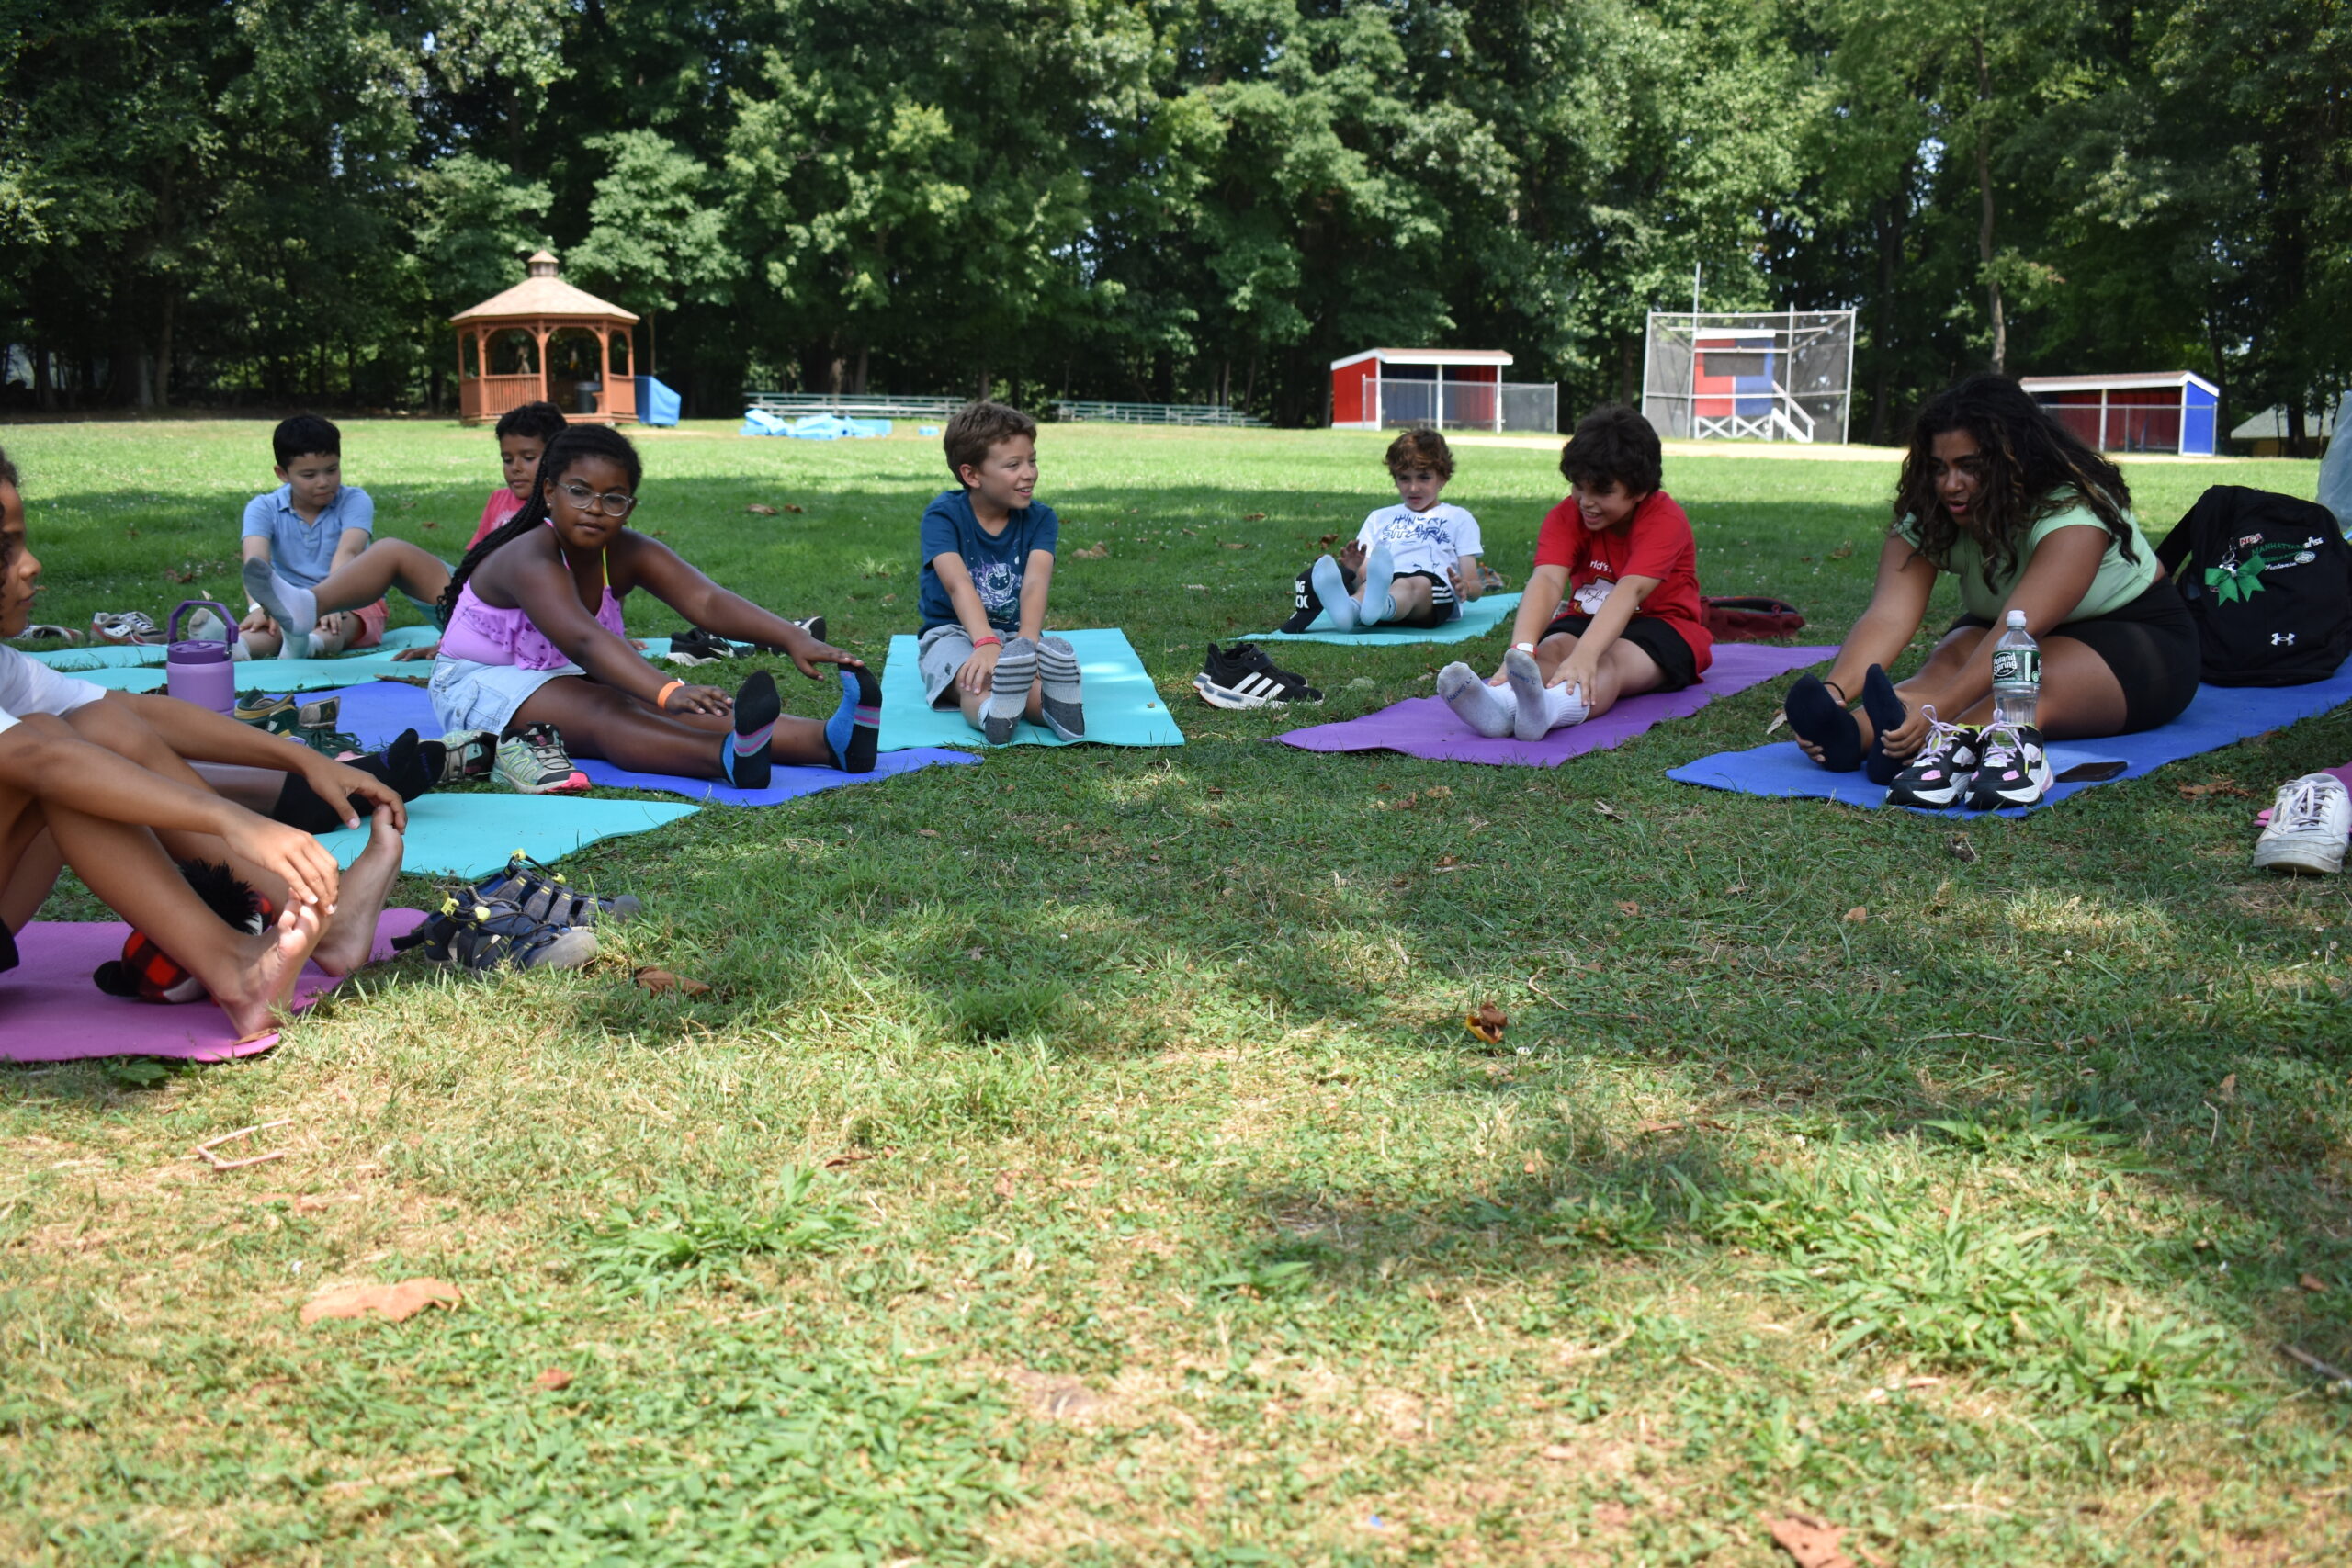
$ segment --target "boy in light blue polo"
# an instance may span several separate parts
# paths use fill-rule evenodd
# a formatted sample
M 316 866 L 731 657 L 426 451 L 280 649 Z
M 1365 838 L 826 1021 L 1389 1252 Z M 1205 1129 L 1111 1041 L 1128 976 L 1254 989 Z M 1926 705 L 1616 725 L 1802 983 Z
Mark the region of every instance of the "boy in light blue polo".
M 323 418 L 301 414 L 281 422 L 272 435 L 279 489 L 249 501 L 242 524 L 243 578 L 253 604 L 239 628 L 243 657 L 322 657 L 379 645 L 389 615 L 384 594 L 395 586 L 418 603 L 434 604 L 448 583 L 448 569 L 435 556 L 404 541 L 373 539 L 374 504 L 366 491 L 341 481 L 339 430 Z

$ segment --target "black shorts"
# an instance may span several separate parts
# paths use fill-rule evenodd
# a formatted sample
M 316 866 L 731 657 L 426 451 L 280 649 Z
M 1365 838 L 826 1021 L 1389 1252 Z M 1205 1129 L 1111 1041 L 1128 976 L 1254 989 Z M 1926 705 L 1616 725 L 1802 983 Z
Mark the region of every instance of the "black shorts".
M 2159 727 L 2180 716 L 2196 694 L 2201 676 L 2202 651 L 2199 629 L 2173 581 L 2164 577 L 2131 601 L 2100 616 L 2064 623 L 2047 635 L 2080 642 L 2100 657 L 2116 678 L 2126 698 L 2126 718 L 2120 733 L 2136 733 Z M 1993 629 L 1994 623 L 1985 617 L 1963 615 L 1953 622 L 1946 634 L 1965 628 Z
M 4 922 L 0 922 L 0 973 L 16 968 L 21 960 L 14 934 Z
M 1653 690 L 1670 693 L 1687 688 L 1699 678 L 1693 651 L 1684 638 L 1661 617 L 1635 615 L 1621 634 L 1621 638 L 1644 651 L 1660 670 L 1662 679 Z M 1592 616 L 1568 612 L 1556 616 L 1542 634 L 1544 637 L 1563 633 L 1581 637 L 1590 626 Z
M 1430 603 L 1427 607 L 1411 617 L 1384 624 L 1425 628 L 1443 625 L 1460 617 L 1462 611 L 1450 581 L 1435 573 L 1425 570 L 1397 572 L 1392 581 L 1408 578 L 1420 578 L 1431 585 Z

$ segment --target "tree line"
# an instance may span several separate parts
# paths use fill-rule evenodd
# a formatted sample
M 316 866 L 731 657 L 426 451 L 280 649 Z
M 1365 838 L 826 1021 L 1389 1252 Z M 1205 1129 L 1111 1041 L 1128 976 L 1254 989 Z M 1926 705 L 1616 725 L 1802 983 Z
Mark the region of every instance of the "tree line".
M 3 407 L 238 405 L 452 408 L 457 359 L 447 317 L 519 279 L 529 250 L 556 249 L 568 278 L 641 314 L 638 351 L 704 415 L 730 413 L 743 387 L 1228 402 L 1293 425 L 1323 419 L 1329 359 L 1374 344 L 1510 348 L 1516 378 L 1561 381 L 1564 411 L 1639 391 L 1646 310 L 1688 308 L 1697 268 L 1707 309 L 1858 308 L 1856 436 L 1886 440 L 1926 389 L 1984 365 L 2019 373 L 2195 368 L 2222 385 L 2226 418 L 2282 402 L 2298 418 L 2352 380 L 2352 3 L 2316 0 L 0 0 L 0 344 L 14 344 Z

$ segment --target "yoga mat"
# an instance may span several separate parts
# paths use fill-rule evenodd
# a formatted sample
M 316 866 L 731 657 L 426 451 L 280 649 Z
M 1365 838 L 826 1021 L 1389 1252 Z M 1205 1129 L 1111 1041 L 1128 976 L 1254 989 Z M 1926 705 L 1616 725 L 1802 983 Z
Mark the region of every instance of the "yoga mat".
M 210 1000 L 164 1006 L 111 997 L 97 990 L 90 976 L 102 963 L 119 958 L 130 927 L 119 922 L 34 922 L 17 934 L 21 966 L 0 976 L 0 1062 L 34 1063 L 128 1055 L 154 1055 L 212 1062 L 259 1053 L 277 1043 L 277 1032 L 237 1044 L 225 1015 Z M 406 933 L 426 917 L 415 909 L 391 908 L 379 916 L 373 957 L 379 960 L 391 957 L 390 939 Z M 339 984 L 314 965 L 306 965 L 293 993 L 293 1007 L 300 1010 Z
M 2048 749 L 2051 766 L 2058 775 L 2085 763 L 2123 762 L 2124 771 L 2100 784 L 2141 776 L 2162 766 L 2323 714 L 2352 698 L 2352 660 L 2325 681 L 2295 687 L 2272 688 L 2201 686 L 2187 710 L 2171 723 L 2142 734 L 2052 744 Z M 1758 795 L 1828 799 L 1868 808 L 1883 805 L 1887 788 L 1871 784 L 1860 773 L 1832 773 L 1811 762 L 1792 741 L 1713 754 L 1670 771 L 1668 776 L 1683 783 Z M 2064 800 L 2094 782 L 2056 784 L 2036 807 L 2006 807 L 2000 815 L 2015 816 Z M 1969 815 L 1958 807 L 1933 815 Z
M 166 661 L 167 648 L 161 644 L 135 645 L 82 645 L 27 653 L 63 673 L 85 674 L 97 670 L 151 666 L 160 669 Z M 439 631 L 428 626 L 413 626 L 388 631 L 378 648 L 337 658 L 369 659 L 411 648 L 428 646 L 438 640 Z M 260 669 L 273 660 L 247 660 L 249 666 Z M 300 660 L 288 662 L 333 662 L 336 660 Z
M 1084 742 L 1064 742 L 1044 725 L 1020 721 L 1009 744 L 1058 745 L 1087 743 L 1143 747 L 1183 745 L 1183 736 L 1123 632 L 1111 628 L 1057 632 L 1069 641 L 1080 663 L 1087 731 Z M 989 743 L 955 708 L 933 709 L 924 700 L 918 665 L 917 637 L 903 634 L 893 637 L 882 676 L 883 702 L 880 745 L 885 753 L 922 747 L 985 747 Z
M 1499 627 L 1515 611 L 1521 596 L 1516 592 L 1491 593 L 1464 604 L 1460 618 L 1431 627 L 1381 626 L 1368 629 L 1340 629 L 1332 624 L 1327 612 L 1319 614 L 1307 630 L 1298 633 L 1273 631 L 1255 634 L 1242 640 L 1297 640 L 1374 646 L 1460 642 L 1481 637 Z
M 1733 694 L 1781 674 L 1833 658 L 1836 648 L 1732 644 L 1716 646 L 1713 663 L 1700 682 L 1676 693 L 1652 693 L 1623 700 L 1606 714 L 1581 725 L 1555 729 L 1536 742 L 1482 737 L 1472 730 L 1436 696 L 1408 699 L 1360 718 L 1294 730 L 1273 738 L 1296 748 L 1325 752 L 1388 750 L 1428 760 L 1553 768 L 1584 752 L 1612 748 L 1665 720 L 1690 716 L 1717 698 Z
M 409 803 L 401 870 L 409 874 L 481 877 L 499 869 L 516 848 L 544 863 L 553 863 L 584 846 L 610 838 L 649 831 L 696 812 L 699 807 L 662 802 L 469 792 L 430 794 Z M 365 825 L 357 829 L 340 829 L 318 836 L 341 864 L 349 865 L 364 849 L 370 833 Z
M 249 660 L 236 665 L 236 688 L 239 692 L 260 691 L 274 694 L 330 689 L 362 681 L 393 678 L 426 678 L 434 668 L 431 660 L 399 660 L 393 656 L 403 649 L 427 646 L 438 640 L 437 629 L 410 626 L 389 633 L 378 649 L 323 659 Z M 110 689 L 136 692 L 163 692 L 166 684 L 164 647 L 151 645 L 134 648 L 76 649 L 32 655 L 58 671 Z M 648 658 L 668 651 L 669 637 L 646 638 Z
M 701 802 L 748 807 L 774 805 L 821 791 L 875 782 L 935 765 L 970 765 L 981 760 L 964 751 L 923 749 L 880 756 L 871 773 L 850 774 L 830 767 L 782 765 L 772 768 L 770 785 L 761 790 L 743 790 L 712 780 L 629 771 L 598 759 L 576 758 L 577 764 L 594 784 L 605 787 L 671 793 Z M 337 726 L 372 749 L 380 747 L 409 728 L 428 739 L 444 733 L 426 691 L 398 682 L 378 682 L 335 691 L 342 704 Z M 412 804 L 412 810 L 435 795 Z

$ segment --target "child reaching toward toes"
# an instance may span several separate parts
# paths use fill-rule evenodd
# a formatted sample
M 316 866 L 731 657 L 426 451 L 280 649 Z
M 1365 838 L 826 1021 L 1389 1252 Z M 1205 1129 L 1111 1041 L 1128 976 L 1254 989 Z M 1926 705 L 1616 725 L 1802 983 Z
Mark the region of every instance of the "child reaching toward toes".
M 937 496 L 922 515 L 920 533 L 922 629 L 917 661 L 927 701 L 934 707 L 958 705 L 967 721 L 994 745 L 1007 742 L 1021 718 L 1045 723 L 1063 740 L 1085 738 L 1080 668 L 1069 642 L 1043 633 L 1059 525 L 1053 510 L 1033 499 L 1038 475 L 1035 419 L 1006 405 L 982 400 L 965 406 L 949 422 L 942 440 L 948 466 L 962 487 Z
M 1439 500 L 1455 468 L 1449 445 L 1436 430 L 1409 430 L 1396 437 L 1385 457 L 1400 502 L 1369 513 L 1355 541 L 1337 556 L 1322 555 L 1294 581 L 1294 615 L 1279 628 L 1285 633 L 1305 632 L 1321 614 L 1339 629 L 1369 628 L 1385 624 L 1427 628 L 1461 617 L 1463 603 L 1483 596 L 1485 581 L 1479 560 L 1484 547 L 1478 525 L 1468 510 Z
M 272 435 L 279 489 L 249 501 L 242 524 L 243 579 L 253 607 L 241 624 L 238 657 L 323 657 L 379 645 L 389 618 L 385 594 L 395 587 L 422 605 L 438 600 L 449 579 L 446 563 L 406 540 L 373 539 L 374 502 L 364 490 L 342 484 L 339 430 L 323 418 L 303 414 L 281 422 Z
M 1439 673 L 1438 692 L 1453 712 L 1482 735 L 1535 740 L 1556 728 L 1599 716 L 1624 697 L 1652 691 L 1678 691 L 1695 682 L 1712 661 L 1712 639 L 1703 624 L 1692 529 L 1682 509 L 1662 489 L 1662 448 L 1653 427 L 1629 406 L 1599 407 L 1580 421 L 1560 460 L 1572 494 L 1546 514 L 1502 670 L 1487 680 L 1458 660 Z
M 510 736 L 543 755 L 537 789 L 563 788 L 574 778 L 562 748 L 634 770 L 724 781 L 750 790 L 767 786 L 773 762 L 827 765 L 853 773 L 872 771 L 877 749 L 879 686 L 863 662 L 713 582 L 659 541 L 628 527 L 642 474 L 639 455 L 627 438 L 605 426 L 576 424 L 552 438 L 544 454 L 536 488 L 524 509 L 470 549 L 451 578 L 443 604 L 445 632 L 429 692 L 445 728 Z M 621 599 L 639 587 L 699 626 L 729 638 L 777 646 L 812 680 L 822 664 L 837 665 L 842 700 L 827 722 L 784 716 L 773 676 L 757 671 L 733 694 L 666 677 L 632 649 L 623 628 Z

